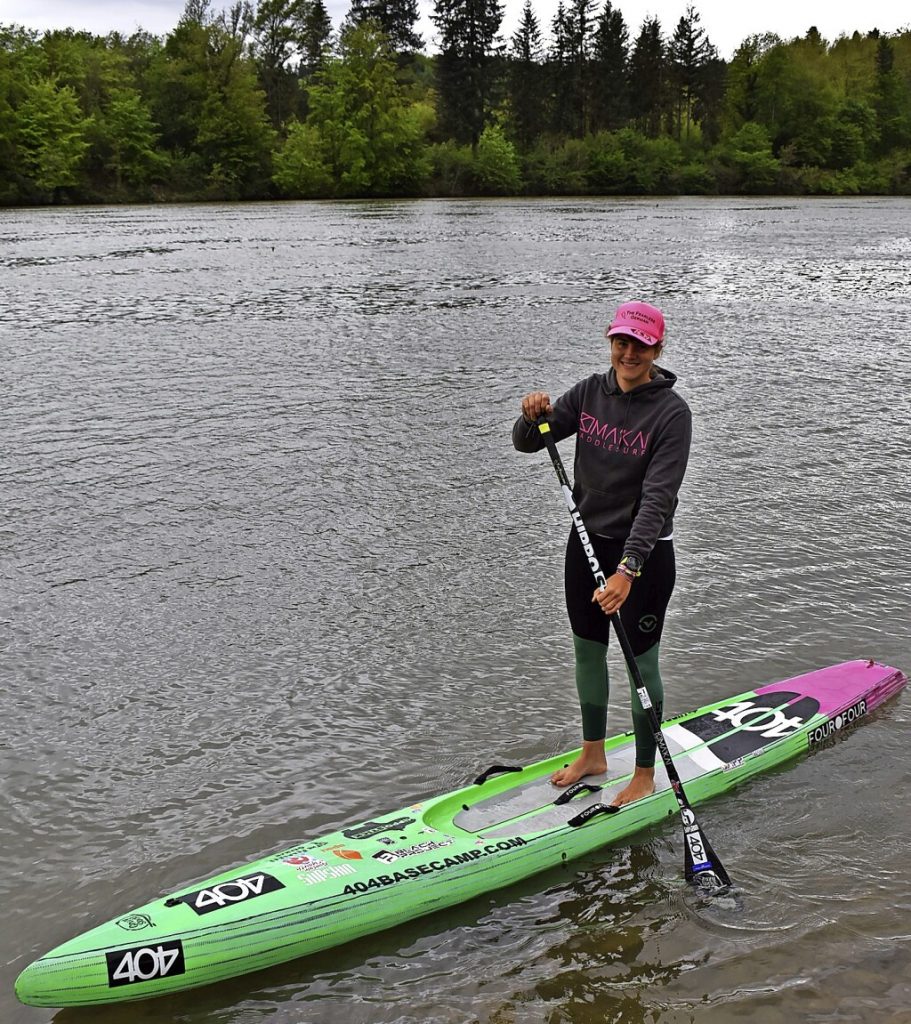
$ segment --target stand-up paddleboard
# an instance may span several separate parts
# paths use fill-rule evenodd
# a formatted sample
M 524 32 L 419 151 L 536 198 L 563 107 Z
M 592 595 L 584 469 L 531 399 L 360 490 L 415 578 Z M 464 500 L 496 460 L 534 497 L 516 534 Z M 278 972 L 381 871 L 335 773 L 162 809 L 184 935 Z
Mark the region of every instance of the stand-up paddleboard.
M 659 778 L 657 792 L 610 815 L 591 813 L 596 803 L 609 803 L 633 773 L 634 748 L 630 733 L 606 740 L 609 770 L 561 791 L 548 778 L 577 752 L 523 767 L 494 765 L 467 788 L 314 839 L 147 903 L 60 945 L 25 969 L 15 983 L 19 1000 L 36 1006 L 79 1006 L 140 999 L 213 983 L 325 949 L 496 889 L 625 837 L 678 810 L 665 778 Z M 666 721 L 663 732 L 692 803 L 703 801 L 828 740 L 860 722 L 908 681 L 902 671 L 871 661 L 847 662 L 763 687 Z

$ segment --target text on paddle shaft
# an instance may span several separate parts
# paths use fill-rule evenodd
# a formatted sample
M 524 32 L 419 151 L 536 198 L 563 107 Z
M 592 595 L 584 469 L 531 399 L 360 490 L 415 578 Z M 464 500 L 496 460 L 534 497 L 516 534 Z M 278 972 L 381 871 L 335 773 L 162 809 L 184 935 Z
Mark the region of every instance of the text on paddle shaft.
M 684 830 L 686 841 L 692 861 L 693 870 L 697 871 L 711 866 L 701 832 L 694 815 L 690 809 L 686 808 L 681 815 L 684 825 Z
M 576 531 L 598 586 L 604 588 L 607 583 L 606 577 L 602 571 L 583 521 L 573 498 L 571 489 L 564 485 L 562 489 L 564 494 L 564 498 L 571 514 Z

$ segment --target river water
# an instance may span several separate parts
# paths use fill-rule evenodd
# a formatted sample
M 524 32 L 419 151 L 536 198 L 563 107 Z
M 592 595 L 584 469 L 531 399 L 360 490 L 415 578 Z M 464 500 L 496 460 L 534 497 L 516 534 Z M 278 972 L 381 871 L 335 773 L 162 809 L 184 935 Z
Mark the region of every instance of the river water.
M 7 211 L 0 213 L 2 790 L 0 806 L 0 1020 L 8 1024 L 48 1021 L 315 1024 L 531 1024 L 911 1021 L 909 696 L 903 693 L 842 740 L 704 806 L 699 817 L 744 896 L 738 914 L 696 905 L 683 887 L 681 833 L 676 819 L 565 868 L 324 954 L 183 996 L 123 1008 L 57 1013 L 18 1006 L 12 980 L 29 961 L 75 933 L 176 887 L 335 828 L 462 785 L 490 762 L 537 760 L 576 745 L 578 725 L 560 577 L 567 516 L 547 457 L 517 455 L 508 438 L 522 392 L 543 386 L 555 394 L 607 362 L 601 330 L 618 302 L 637 296 L 659 303 L 669 319 L 668 365 L 695 415 L 694 448 L 675 531 L 680 576 L 663 645 L 668 714 L 847 658 L 870 657 L 911 670 L 911 345 L 911 202 L 902 199 L 391 202 Z M 611 731 L 628 728 L 628 696 L 614 687 Z

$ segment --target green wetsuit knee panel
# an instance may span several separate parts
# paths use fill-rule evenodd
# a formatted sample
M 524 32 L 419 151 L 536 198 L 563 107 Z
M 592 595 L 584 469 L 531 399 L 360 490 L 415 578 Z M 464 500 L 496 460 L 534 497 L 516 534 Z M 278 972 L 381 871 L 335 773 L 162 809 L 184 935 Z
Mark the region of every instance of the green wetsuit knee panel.
M 575 655 L 575 677 L 581 712 L 583 731 L 583 737 L 586 741 L 604 739 L 606 734 L 607 710 L 609 691 L 609 680 L 607 664 L 607 646 L 602 643 L 584 639 L 573 633 L 573 640 Z

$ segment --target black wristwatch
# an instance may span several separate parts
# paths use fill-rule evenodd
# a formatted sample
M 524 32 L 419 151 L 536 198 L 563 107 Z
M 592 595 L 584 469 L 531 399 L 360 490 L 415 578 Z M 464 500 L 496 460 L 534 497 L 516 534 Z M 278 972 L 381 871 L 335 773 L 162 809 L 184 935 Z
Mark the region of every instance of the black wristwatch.
M 642 559 L 636 554 L 626 554 L 621 560 L 620 564 L 626 567 L 631 572 L 638 576 L 641 572 L 643 563 Z

